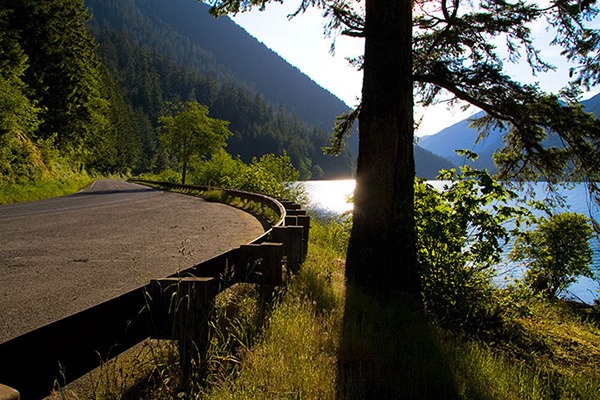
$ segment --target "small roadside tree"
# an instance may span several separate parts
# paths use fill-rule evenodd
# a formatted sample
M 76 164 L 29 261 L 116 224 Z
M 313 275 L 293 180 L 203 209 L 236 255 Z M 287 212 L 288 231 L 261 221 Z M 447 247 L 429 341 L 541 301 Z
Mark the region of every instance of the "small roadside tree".
M 492 280 L 496 273 L 496 265 L 501 261 L 504 247 L 521 225 L 529 220 L 531 214 L 526 205 L 519 200 L 516 193 L 506 188 L 485 171 L 477 170 L 464 165 L 460 170 L 441 171 L 438 179 L 445 182 L 443 188 L 437 189 L 426 182 L 418 181 L 415 187 L 415 211 L 417 234 L 417 252 L 420 269 L 424 307 L 427 313 L 443 326 L 457 330 L 478 331 L 498 322 L 499 308 L 494 295 Z M 471 157 L 475 156 L 471 153 L 467 153 Z
M 555 298 L 581 275 L 589 277 L 594 277 L 590 265 L 592 261 L 592 252 L 589 242 L 592 235 L 592 230 L 586 216 L 577 213 L 568 212 L 552 215 L 547 219 L 543 217 L 535 230 L 526 233 L 518 238 L 509 257 L 514 261 L 523 261 L 528 269 L 524 277 L 524 281 L 534 292 L 542 294 L 551 299 Z
M 229 122 L 209 117 L 209 111 L 207 107 L 196 102 L 189 101 L 184 103 L 175 103 L 170 105 L 170 115 L 159 117 L 159 138 L 161 142 L 175 158 L 180 165 L 182 185 L 186 183 L 187 168 L 191 160 L 196 157 L 203 158 L 211 155 L 226 146 L 226 140 L 231 134 L 228 128 Z

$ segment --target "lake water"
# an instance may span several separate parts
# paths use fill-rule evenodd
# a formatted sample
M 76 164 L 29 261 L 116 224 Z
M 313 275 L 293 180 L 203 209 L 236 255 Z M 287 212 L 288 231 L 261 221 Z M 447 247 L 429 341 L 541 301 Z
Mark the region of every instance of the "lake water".
M 341 215 L 346 212 L 351 212 L 353 207 L 350 201 L 355 185 L 355 180 L 326 180 L 324 181 L 307 181 L 303 183 L 309 198 L 309 209 L 321 215 Z M 594 299 L 599 298 L 600 285 L 598 281 L 600 277 L 600 244 L 598 238 L 594 238 L 591 242 L 593 253 L 593 269 L 598 280 L 582 277 L 570 287 L 564 297 L 578 299 L 587 303 L 593 303 Z M 567 195 L 564 207 L 556 207 L 557 211 L 570 211 L 580 213 L 600 219 L 600 208 L 590 202 L 585 185 L 576 183 L 571 189 L 562 192 Z M 499 268 L 499 283 L 503 282 L 507 276 L 519 276 L 523 270 L 514 264 Z M 547 192 L 545 184 L 539 183 L 532 186 L 535 190 L 535 198 L 544 199 Z M 435 187 L 441 189 L 445 183 L 439 181 L 427 181 Z M 533 194 L 523 191 L 523 197 L 531 198 Z

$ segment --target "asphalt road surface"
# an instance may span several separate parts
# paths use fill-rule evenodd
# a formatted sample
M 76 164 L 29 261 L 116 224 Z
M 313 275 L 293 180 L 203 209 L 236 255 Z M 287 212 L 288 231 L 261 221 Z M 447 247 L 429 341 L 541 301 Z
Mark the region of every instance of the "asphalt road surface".
M 74 195 L 40 201 L 0 206 L 0 343 L 31 330 L 146 284 L 150 279 L 163 277 L 196 264 L 254 239 L 263 233 L 261 223 L 249 214 L 225 205 L 207 202 L 195 197 L 159 191 L 135 184 L 113 180 L 103 180 Z

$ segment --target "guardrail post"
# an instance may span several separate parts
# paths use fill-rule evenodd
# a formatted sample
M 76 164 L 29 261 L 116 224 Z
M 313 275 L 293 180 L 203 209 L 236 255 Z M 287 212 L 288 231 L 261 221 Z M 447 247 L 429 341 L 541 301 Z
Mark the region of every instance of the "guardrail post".
M 302 242 L 303 242 L 302 251 L 301 262 L 305 262 L 308 252 L 308 247 L 310 224 L 310 217 L 306 215 L 286 215 L 285 220 L 285 226 L 299 226 L 303 227 Z M 304 212 L 303 210 L 292 210 L 293 213 Z
M 18 400 L 20 399 L 20 395 L 18 391 L 12 388 L 2 384 L 0 384 L 0 400 Z
M 283 243 L 283 251 L 286 261 L 286 265 L 289 272 L 294 273 L 298 272 L 302 261 L 303 247 L 302 239 L 303 235 L 303 227 L 299 226 L 282 226 L 278 227 L 273 227 L 271 233 L 271 241 L 274 242 Z
M 285 200 L 280 200 L 280 202 L 284 207 L 287 210 L 301 209 L 301 205 L 298 204 L 291 201 Z
M 284 221 L 284 225 L 287 226 L 298 226 L 298 220 L 297 216 L 287 215 L 286 216 Z
M 283 244 L 277 243 L 266 242 L 259 244 L 254 244 L 242 245 L 240 248 L 240 266 L 242 269 L 241 273 L 245 276 L 244 281 L 254 283 L 265 284 L 275 286 L 280 286 L 283 282 L 282 260 L 283 256 Z
M 303 249 L 302 262 L 304 262 L 308 254 L 309 233 L 310 231 L 310 217 L 306 215 L 299 215 L 295 217 L 297 218 L 298 225 L 303 227 L 303 234 L 302 238 L 303 244 Z
M 289 209 L 291 210 L 286 210 L 286 215 L 292 216 L 307 215 L 306 210 L 296 209 Z
M 180 363 L 184 377 L 188 378 L 192 377 L 193 372 L 198 372 L 198 378 L 203 380 L 207 371 L 205 363 L 209 336 L 209 320 L 212 315 L 215 298 L 218 293 L 219 287 L 217 279 L 213 278 L 184 277 L 186 278 L 165 278 L 151 281 L 151 293 L 152 301 L 150 308 L 155 325 L 155 333 L 153 337 L 178 340 Z

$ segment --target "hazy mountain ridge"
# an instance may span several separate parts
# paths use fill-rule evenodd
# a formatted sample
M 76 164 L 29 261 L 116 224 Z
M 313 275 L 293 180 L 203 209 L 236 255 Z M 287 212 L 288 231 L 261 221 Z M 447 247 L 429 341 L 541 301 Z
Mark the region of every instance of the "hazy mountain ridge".
M 484 112 L 479 112 L 470 117 L 448 127 L 435 134 L 422 138 L 419 145 L 435 154 L 446 158 L 456 165 L 461 165 L 467 162 L 465 157 L 457 155 L 455 150 L 464 149 L 470 150 L 478 154 L 479 158 L 473 163 L 468 163 L 478 168 L 485 168 L 492 173 L 498 171 L 493 162 L 492 156 L 495 151 L 502 146 L 502 137 L 505 132 L 498 129 L 491 129 L 488 136 L 476 143 L 479 134 L 477 130 L 470 127 L 470 121 L 478 118 L 484 115 Z M 600 94 L 582 102 L 586 111 L 591 112 L 600 118 Z M 550 136 L 547 140 L 552 144 L 553 138 Z

